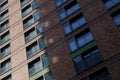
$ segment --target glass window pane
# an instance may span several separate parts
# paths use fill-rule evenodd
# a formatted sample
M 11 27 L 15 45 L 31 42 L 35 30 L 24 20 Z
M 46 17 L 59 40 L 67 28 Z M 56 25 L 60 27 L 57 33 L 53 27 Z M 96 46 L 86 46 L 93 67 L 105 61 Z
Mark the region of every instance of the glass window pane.
M 67 23 L 63 24 L 62 26 L 65 34 L 69 34 L 71 31 L 70 25 L 68 21 Z
M 120 14 L 118 15 L 113 18 L 116 25 L 120 25 Z
M 52 76 L 51 72 L 49 72 L 45 74 L 45 80 L 53 80 L 53 76 Z
M 87 67 L 88 68 L 95 65 L 103 60 L 103 58 L 101 54 L 98 49 L 96 49 L 91 52 L 87 52 L 87 53 L 83 58 L 85 63 Z
M 76 69 L 76 70 L 78 73 L 83 71 L 84 69 L 85 71 L 85 67 L 84 62 L 83 62 L 81 57 L 79 56 L 78 56 L 73 59 Z
M 72 7 L 73 8 L 73 12 L 77 11 L 80 7 L 79 4 L 77 4 Z
M 35 12 L 37 13 L 34 13 L 34 17 L 35 21 L 39 20 L 40 19 L 40 15 L 39 12 Z
M 84 37 L 87 43 L 88 42 L 89 42 L 93 40 L 93 36 L 92 36 L 91 32 L 88 32 L 88 33 L 84 35 Z
M 75 42 L 74 38 L 70 38 L 72 39 L 68 40 L 68 45 L 71 52 L 75 51 L 77 48 L 77 46 Z
M 46 54 L 46 53 L 42 55 L 42 60 L 44 68 L 48 66 L 49 65 L 49 61 L 48 54 Z
M 79 45 L 79 47 L 81 47 L 86 44 L 86 39 L 85 41 L 84 36 L 82 36 L 78 38 L 77 41 Z
M 66 13 L 64 9 L 60 9 L 62 10 L 59 10 L 58 14 L 59 14 L 60 19 L 64 19 L 66 17 Z
M 61 0 L 55 0 L 56 6 L 60 6 L 62 4 Z
M 78 21 L 76 21 L 71 24 L 73 30 L 77 29 L 79 26 L 79 25 Z
M 31 3 L 33 4 L 31 4 L 33 9 L 37 8 L 38 6 L 38 4 L 36 0 L 33 0 L 35 1 Z
M 84 17 L 82 17 L 78 19 L 78 22 L 80 26 L 84 25 L 86 22 L 86 21 Z
M 42 24 L 38 24 L 36 27 L 37 31 L 38 34 L 43 32 Z
M 41 38 L 39 41 L 40 50 L 44 49 L 46 46 L 44 39 L 45 38 Z

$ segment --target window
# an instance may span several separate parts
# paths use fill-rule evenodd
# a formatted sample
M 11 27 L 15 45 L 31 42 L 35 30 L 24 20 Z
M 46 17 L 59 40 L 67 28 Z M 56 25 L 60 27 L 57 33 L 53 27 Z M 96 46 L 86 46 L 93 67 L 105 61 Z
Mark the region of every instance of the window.
M 27 42 L 34 38 L 38 35 L 43 32 L 42 27 L 41 23 L 40 25 L 39 23 L 37 26 L 31 29 L 25 33 L 25 42 Z
M 4 22 L 0 25 L 0 32 L 1 32 L 8 28 L 9 26 L 9 20 L 8 20 Z
M 81 47 L 87 44 L 93 40 L 94 39 L 92 33 L 87 29 L 83 31 L 76 35 L 72 38 L 67 41 L 68 42 L 68 46 L 71 52 L 72 52 Z
M 55 4 L 57 7 L 61 5 L 66 2 L 68 1 L 66 0 L 54 0 Z
M 89 68 L 95 65 L 103 60 L 103 58 L 100 52 L 97 47 L 94 47 L 92 48 L 78 56 L 74 58 L 73 57 L 73 61 L 75 65 L 77 73 L 84 71 L 84 70 Z
M 82 14 L 80 14 L 76 16 L 63 24 L 62 23 L 63 30 L 66 36 L 67 33 L 68 34 L 78 28 L 86 23 L 86 21 Z
M 76 11 L 80 8 L 79 3 L 78 5 L 77 0 L 75 0 L 73 1 L 69 4 L 63 8 L 58 11 L 59 18 L 62 20 L 63 19 L 70 15 Z
M 6 11 L 1 14 L 0 15 L 0 19 L 1 21 L 9 16 L 8 11 L 7 9 Z
M 1 40 L 0 38 L 0 43 L 1 45 L 10 39 L 9 31 L 0 36 Z
M 44 38 L 39 39 L 38 41 L 36 41 L 27 47 L 26 46 L 27 56 L 28 58 L 40 51 L 43 50 L 46 46 Z
M 35 12 L 35 13 L 27 18 L 23 21 L 23 27 L 26 28 L 33 24 L 35 22 L 40 19 L 40 15 L 39 12 Z
M 52 76 L 51 72 L 49 72 L 45 74 L 44 75 L 39 77 L 40 78 L 34 79 L 37 80 L 53 80 L 53 76 Z
M 42 70 L 48 66 L 49 64 L 48 54 L 44 53 L 46 54 L 44 54 L 38 58 L 28 64 L 29 70 L 30 77 L 32 75 L 33 75 L 38 72 Z
M 116 11 L 112 14 L 112 16 L 113 20 L 118 27 L 119 29 L 120 27 L 120 9 Z
M 109 9 L 111 8 L 119 3 L 120 3 L 120 0 L 103 0 L 104 3 L 106 8 Z
M 0 5 L 0 9 L 1 11 L 6 8 L 8 7 L 8 1 L 4 2 L 4 3 Z M 2 0 L 2 1 L 3 1 L 4 0 Z
M 25 42 L 27 42 L 31 40 L 32 39 L 37 36 L 37 34 L 35 30 L 35 28 L 30 29 L 29 31 L 25 33 Z
M 0 0 L 1 3 L 3 0 Z
M 0 59 L 8 55 L 9 53 L 10 55 L 10 44 L 8 44 L 2 48 L 1 49 L 0 55 Z
M 1 63 L 0 72 L 0 74 L 2 74 L 11 69 L 11 61 L 12 60 L 9 59 L 5 60 L 5 61 Z
M 103 68 L 93 73 L 86 77 L 82 79 L 79 80 L 112 80 L 112 79 L 107 69 L 108 68 Z
M 24 8 L 22 10 L 22 15 L 23 17 L 30 13 L 32 10 L 38 7 L 38 5 L 36 1 L 33 1 L 33 2 Z
M 12 80 L 11 77 L 11 75 L 9 75 L 4 78 L 0 80 Z
M 49 72 L 45 74 L 45 80 L 53 80 L 53 76 L 52 76 L 51 72 Z
M 21 4 L 21 6 L 23 6 L 28 2 L 30 1 L 28 0 L 20 0 Z

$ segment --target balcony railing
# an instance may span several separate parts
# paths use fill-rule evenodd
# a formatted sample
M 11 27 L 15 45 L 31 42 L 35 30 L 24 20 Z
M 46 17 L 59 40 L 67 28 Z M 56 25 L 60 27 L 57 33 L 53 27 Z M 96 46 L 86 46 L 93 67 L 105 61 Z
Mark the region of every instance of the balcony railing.
M 34 23 L 34 18 L 31 19 L 27 22 L 24 24 L 23 23 L 24 27 L 25 28 L 26 28 L 30 26 L 30 25 Z
M 0 69 L 0 74 L 2 74 L 11 69 L 11 64 L 10 63 L 6 63 L 8 64 Z
M 79 4 L 75 4 L 75 5 L 71 7 L 71 8 L 66 11 L 67 15 L 69 15 L 76 11 L 80 8 Z
M 100 62 L 103 61 L 103 58 L 100 52 L 98 51 L 100 50 L 96 50 L 92 53 L 91 54 L 91 55 L 85 58 L 84 61 L 86 65 L 87 69 L 88 68 L 92 66 L 95 65 Z
M 9 24 L 8 22 L 7 24 L 6 24 L 3 26 L 1 26 L 0 31 L 1 32 L 8 28 Z
M 34 46 L 31 50 L 27 52 L 27 57 L 29 58 L 30 57 L 38 52 L 39 52 L 40 48 L 39 49 L 39 45 L 35 45 L 37 46 Z
M 21 2 L 21 6 L 23 6 L 28 2 L 30 1 L 28 0 L 24 0 Z
M 32 11 L 32 7 L 29 8 L 25 11 L 22 13 L 23 18 L 25 16 Z
M 2 39 L 0 41 L 0 45 L 1 45 L 10 39 L 9 35 L 6 36 Z
M 31 34 L 25 37 L 25 42 L 27 42 L 31 40 L 32 39 L 37 36 L 37 34 L 34 30 L 34 32 L 30 33 Z
M 4 51 L 0 53 L 0 59 L 8 55 L 9 53 L 10 55 L 10 48 L 9 48 Z
M 1 11 L 6 8 L 8 7 L 8 3 L 6 4 L 0 8 Z
M 9 14 L 7 13 L 3 15 L 0 19 L 1 21 L 9 16 Z
M 42 62 L 39 61 L 39 62 L 34 65 L 34 67 L 30 68 L 29 71 L 30 76 L 31 76 L 38 72 L 42 70 L 43 68 Z

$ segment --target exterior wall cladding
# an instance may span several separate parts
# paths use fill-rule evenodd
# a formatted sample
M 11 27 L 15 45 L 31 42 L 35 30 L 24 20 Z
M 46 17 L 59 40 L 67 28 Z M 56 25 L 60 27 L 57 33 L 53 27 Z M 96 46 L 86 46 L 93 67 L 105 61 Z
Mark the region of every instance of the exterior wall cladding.
M 0 80 L 120 80 L 120 22 L 120 0 L 0 0 Z M 63 24 L 65 26 L 67 22 L 70 24 L 63 28 Z

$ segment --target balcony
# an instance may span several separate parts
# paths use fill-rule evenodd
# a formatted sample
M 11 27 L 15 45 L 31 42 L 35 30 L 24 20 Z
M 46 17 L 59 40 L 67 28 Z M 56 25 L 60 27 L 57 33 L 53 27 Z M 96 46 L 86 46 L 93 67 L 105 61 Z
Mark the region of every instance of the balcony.
M 22 12 L 22 16 L 24 17 L 25 16 L 33 10 L 32 7 L 29 7 L 27 10 L 23 11 Z
M 30 20 L 23 24 L 24 28 L 26 28 L 30 26 L 30 25 L 34 23 L 34 19 L 32 17 Z
M 7 1 L 1 5 L 0 11 L 1 11 L 6 8 L 8 7 L 8 2 Z M 2 1 L 3 1 L 4 0 L 2 0 Z
M 39 49 L 39 45 L 36 45 L 30 49 L 27 53 L 27 57 L 29 58 L 30 57 L 38 52 L 39 52 L 40 48 Z
M 29 0 L 20 0 L 21 2 L 21 6 L 25 6 L 24 5 L 29 2 Z
M 10 39 L 9 35 L 4 36 L 2 39 L 1 37 L 0 44 L 1 45 Z
M 99 50 L 98 49 L 94 51 L 90 54 L 83 58 L 83 59 L 85 63 L 87 68 L 92 67 L 92 66 L 97 64 L 102 61 L 103 61 L 103 58 Z
M 25 37 L 25 42 L 27 42 L 36 37 L 37 35 L 38 34 L 34 31 L 35 32 L 31 32 L 28 36 Z
M 0 59 L 8 55 L 9 53 L 10 55 L 10 48 L 9 47 L 0 53 Z
M 9 27 L 9 22 L 7 22 L 3 25 L 1 25 L 0 32 L 4 31 L 6 29 Z
M 42 70 L 43 68 L 42 62 L 38 61 L 40 62 L 38 62 L 33 66 L 35 67 L 30 68 L 29 71 L 30 76 L 31 76 L 38 72 Z
M 2 74 L 6 72 L 11 69 L 11 64 L 9 63 L 11 62 L 7 63 L 7 65 L 1 68 L 0 69 L 0 74 Z

